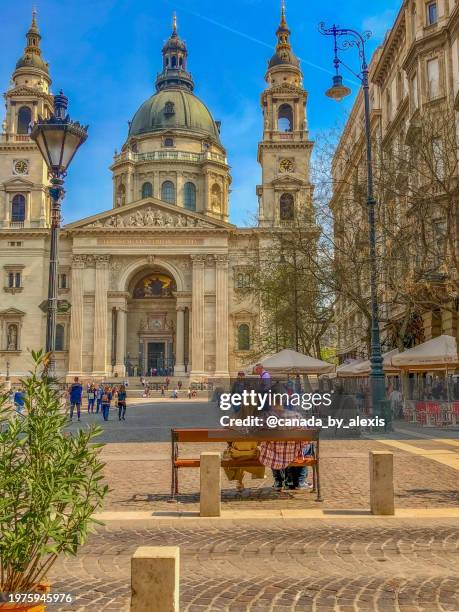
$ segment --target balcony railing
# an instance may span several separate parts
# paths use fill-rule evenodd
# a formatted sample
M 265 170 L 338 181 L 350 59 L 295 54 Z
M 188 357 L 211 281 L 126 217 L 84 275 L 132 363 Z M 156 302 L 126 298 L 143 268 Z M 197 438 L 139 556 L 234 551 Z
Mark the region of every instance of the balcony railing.
M 25 142 L 29 143 L 33 142 L 29 135 L 27 134 L 13 134 L 4 133 L 0 134 L 0 142 L 4 143 Z
M 125 151 L 115 156 L 115 162 L 126 161 L 124 160 L 141 161 L 186 161 L 194 163 L 201 163 L 205 161 L 215 161 L 226 164 L 227 160 L 225 156 L 220 154 L 211 152 L 195 153 L 183 151 L 156 151 L 141 153 L 134 153 L 131 151 Z
M 24 221 L 10 221 L 9 225 L 11 229 L 12 228 L 16 229 L 20 229 L 24 228 Z

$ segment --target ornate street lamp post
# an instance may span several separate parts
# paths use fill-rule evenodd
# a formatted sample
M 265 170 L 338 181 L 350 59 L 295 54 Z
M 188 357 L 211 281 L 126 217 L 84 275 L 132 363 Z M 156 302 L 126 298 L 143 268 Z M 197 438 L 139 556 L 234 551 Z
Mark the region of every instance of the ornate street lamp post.
M 51 200 L 51 235 L 47 316 L 46 339 L 46 352 L 50 354 L 48 372 L 54 372 L 54 355 L 56 330 L 58 263 L 58 246 L 61 202 L 65 193 L 63 186 L 67 170 L 78 148 L 87 139 L 87 127 L 71 120 L 66 113 L 68 102 L 67 98 L 62 91 L 54 97 L 54 114 L 48 119 L 40 119 L 33 124 L 30 136 L 36 143 L 48 167 L 51 185 L 48 190 Z
M 370 378 L 373 411 L 377 410 L 384 397 L 385 389 L 379 325 L 379 312 L 377 282 L 377 264 L 375 218 L 375 212 L 376 202 L 374 196 L 370 115 L 368 67 L 365 54 L 365 43 L 371 35 L 371 32 L 360 33 L 354 30 L 345 28 L 339 28 L 335 25 L 327 29 L 324 23 L 319 23 L 319 29 L 320 33 L 327 36 L 333 36 L 334 44 L 334 65 L 336 73 L 333 78 L 333 86 L 326 91 L 326 95 L 338 102 L 351 93 L 350 89 L 343 85 L 342 77 L 339 73 L 340 63 L 356 76 L 362 84 L 364 99 L 367 173 L 367 200 L 369 235 L 370 273 L 371 311 L 371 350 L 370 361 L 371 365 Z M 341 61 L 338 55 L 338 50 L 345 50 L 351 47 L 356 47 L 358 51 L 360 60 L 360 73 L 355 73 Z M 340 37 L 344 37 L 341 47 L 337 44 Z

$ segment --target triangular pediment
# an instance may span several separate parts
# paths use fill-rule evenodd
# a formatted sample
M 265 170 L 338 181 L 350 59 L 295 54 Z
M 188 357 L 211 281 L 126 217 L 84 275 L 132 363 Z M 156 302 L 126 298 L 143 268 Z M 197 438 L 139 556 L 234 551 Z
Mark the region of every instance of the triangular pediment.
M 233 225 L 207 216 L 184 209 L 175 205 L 166 203 L 155 198 L 147 198 L 77 221 L 66 225 L 64 229 L 71 230 L 84 228 L 91 229 L 96 228 L 111 229 L 116 228 L 137 229 L 152 228 L 156 229 L 173 228 L 181 229 L 188 228 L 222 228 L 229 229 L 234 227 Z
M 0 311 L 0 316 L 4 317 L 7 316 L 14 316 L 21 317 L 25 315 L 26 313 L 20 310 L 13 307 Z
M 4 187 L 7 188 L 17 188 L 15 187 L 22 188 L 32 188 L 35 184 L 31 181 L 22 177 L 17 176 L 3 182 Z
M 289 173 L 287 174 L 283 174 L 279 175 L 271 181 L 271 184 L 275 186 L 282 186 L 290 184 L 293 184 L 297 186 L 301 186 L 306 184 L 305 180 L 297 176 L 293 173 Z

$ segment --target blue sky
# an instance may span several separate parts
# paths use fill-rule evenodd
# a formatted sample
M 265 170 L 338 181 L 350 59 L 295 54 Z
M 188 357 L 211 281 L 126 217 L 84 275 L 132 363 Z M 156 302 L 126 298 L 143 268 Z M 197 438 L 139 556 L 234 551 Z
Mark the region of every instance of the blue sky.
M 154 90 L 154 80 L 161 67 L 161 46 L 170 33 L 172 12 L 176 9 L 180 35 L 186 40 L 189 53 L 188 66 L 196 83 L 195 92 L 209 107 L 215 119 L 222 121 L 222 140 L 227 150 L 233 178 L 230 206 L 230 221 L 240 225 L 250 224 L 257 207 L 254 187 L 260 180 L 260 170 L 256 160 L 257 145 L 262 129 L 260 94 L 265 87 L 264 76 L 268 59 L 273 54 L 281 0 L 181 0 L 177 2 L 166 0 L 36 0 L 43 54 L 50 65 L 54 93 L 62 87 L 70 101 L 69 111 L 73 118 L 90 125 L 90 136 L 73 161 L 66 183 L 67 193 L 63 209 L 64 223 L 112 208 L 112 186 L 109 168 L 115 148 L 120 149 L 127 135 L 127 123 L 140 105 Z M 343 121 L 353 99 L 339 105 L 324 97 L 323 92 L 330 84 L 332 61 L 332 40 L 317 33 L 318 21 L 359 29 L 371 29 L 374 34 L 369 46 L 370 52 L 381 41 L 399 9 L 400 0 L 360 0 L 309 2 L 305 0 L 286 0 L 288 25 L 292 31 L 293 50 L 302 60 L 305 86 L 309 93 L 308 107 L 309 125 L 312 137 Z M 32 2 L 21 0 L 10 2 L 1 0 L 2 18 L 0 24 L 0 86 L 3 91 L 7 88 L 15 63 L 22 53 L 31 16 Z M 356 67 L 356 57 L 348 50 L 346 62 Z

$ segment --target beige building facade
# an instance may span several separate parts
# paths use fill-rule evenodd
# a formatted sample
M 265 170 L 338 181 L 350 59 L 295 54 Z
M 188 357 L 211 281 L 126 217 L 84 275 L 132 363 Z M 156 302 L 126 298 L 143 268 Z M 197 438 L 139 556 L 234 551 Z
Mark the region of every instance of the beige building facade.
M 377 244 L 380 266 L 378 279 L 383 350 L 396 348 L 392 333 L 402 322 L 409 306 L 397 299 L 397 281 L 401 296 L 410 282 L 444 284 L 445 307 L 419 303 L 404 323 L 406 347 L 442 334 L 457 336 L 457 306 L 447 297 L 457 273 L 449 266 L 443 252 L 436 265 L 431 265 L 428 274 L 416 276 L 416 267 L 419 261 L 428 261 L 442 240 L 441 231 L 445 223 L 445 211 L 454 211 L 455 202 L 445 203 L 447 196 L 442 184 L 445 173 L 441 165 L 448 163 L 451 169 L 450 184 L 457 183 L 457 153 L 456 138 L 459 85 L 459 3 L 455 0 L 405 0 L 390 31 L 386 35 L 384 42 L 375 52 L 370 63 L 370 94 L 372 139 L 374 144 L 374 169 L 377 185 Z M 368 229 L 365 204 L 366 174 L 363 95 L 360 91 L 353 107 L 333 159 L 333 178 L 334 190 L 331 206 L 336 232 L 345 232 L 348 240 L 349 234 L 361 232 L 366 246 Z M 339 298 L 336 309 L 336 319 L 338 334 L 338 353 L 340 360 L 367 356 L 366 332 L 368 324 L 363 308 L 359 308 L 353 300 L 344 295 Z M 425 245 L 415 249 L 406 260 L 391 264 L 386 252 L 391 243 L 403 242 L 403 232 L 409 236 L 410 215 L 426 214 L 415 210 L 417 206 L 426 213 L 427 238 Z M 447 155 L 437 154 L 446 149 L 445 124 L 437 115 L 451 118 L 450 143 L 454 159 L 446 161 Z M 429 155 L 432 162 L 438 165 L 436 178 L 421 169 Z M 369 298 L 368 278 L 361 282 L 360 295 Z M 448 222 L 452 233 L 456 232 L 457 210 Z M 418 133 L 426 135 L 431 129 L 430 142 L 418 140 Z M 339 263 L 340 238 L 337 234 L 337 259 Z M 429 123 L 436 116 L 436 127 Z M 425 179 L 425 193 L 421 183 Z
M 220 134 L 220 126 L 194 91 L 194 84 L 188 68 L 188 49 L 178 34 L 175 19 L 171 35 L 162 49 L 162 69 L 156 80 L 156 91 L 142 104 L 130 123 L 127 139 L 111 165 L 113 180 L 113 209 L 69 224 L 60 230 L 59 301 L 56 342 L 56 362 L 59 376 L 101 379 L 113 376 L 139 375 L 154 370 L 198 380 L 235 373 L 248 359 L 259 324 L 259 309 L 247 293 L 255 254 L 268 245 L 273 232 L 294 222 L 299 207 L 310 205 L 312 189 L 309 174 L 309 158 L 312 146 L 308 136 L 305 91 L 299 64 L 290 47 L 290 32 L 282 12 L 276 49 L 266 72 L 267 90 L 262 94 L 263 134 L 258 153 L 264 180 L 256 188 L 259 204 L 259 226 L 241 229 L 229 222 L 230 168 Z M 43 58 L 35 15 L 27 37 L 27 46 L 12 76 L 12 84 L 5 94 L 6 117 L 0 137 L 0 269 L 4 275 L 0 305 L 0 373 L 5 376 L 7 364 L 12 377 L 23 375 L 31 364 L 30 350 L 44 345 L 49 252 L 49 205 L 47 171 L 29 132 L 33 121 L 52 112 L 49 69 Z

